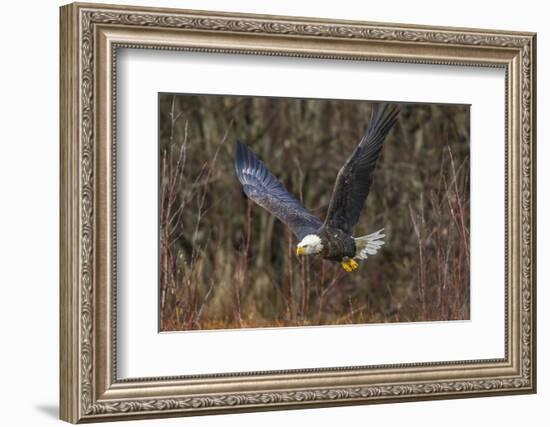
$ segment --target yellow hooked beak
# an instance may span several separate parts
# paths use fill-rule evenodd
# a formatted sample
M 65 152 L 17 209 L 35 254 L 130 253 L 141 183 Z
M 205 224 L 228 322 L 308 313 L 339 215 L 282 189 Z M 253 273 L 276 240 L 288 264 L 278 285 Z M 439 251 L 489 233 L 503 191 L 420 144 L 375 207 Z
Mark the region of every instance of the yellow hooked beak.
M 305 252 L 304 248 L 299 246 L 296 249 L 296 255 L 299 256 L 303 255 Z

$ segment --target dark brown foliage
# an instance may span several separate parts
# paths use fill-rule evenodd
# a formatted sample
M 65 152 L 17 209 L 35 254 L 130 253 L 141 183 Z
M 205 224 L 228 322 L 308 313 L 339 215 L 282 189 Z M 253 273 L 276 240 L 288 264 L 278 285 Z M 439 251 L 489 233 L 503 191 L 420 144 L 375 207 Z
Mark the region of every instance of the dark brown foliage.
M 162 94 L 160 98 L 160 329 L 170 330 L 309 325 L 461 319 L 469 319 L 469 106 L 402 104 L 398 122 L 387 138 L 366 205 L 353 235 L 365 235 L 385 226 L 386 244 L 380 253 L 364 262 L 354 273 L 346 273 L 340 265 L 313 258 L 298 259 L 294 254 L 296 241 L 284 224 L 245 198 L 233 170 L 233 151 L 236 138 L 246 143 L 263 159 L 273 173 L 315 214 L 323 218 L 329 202 L 336 174 L 365 131 L 371 107 L 371 103 L 360 101 L 305 100 L 219 96 L 191 96 Z

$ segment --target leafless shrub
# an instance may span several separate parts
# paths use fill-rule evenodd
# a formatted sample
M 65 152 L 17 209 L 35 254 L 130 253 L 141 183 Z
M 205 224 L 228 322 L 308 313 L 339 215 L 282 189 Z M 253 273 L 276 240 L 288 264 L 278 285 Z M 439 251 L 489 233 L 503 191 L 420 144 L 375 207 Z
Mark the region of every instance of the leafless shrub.
M 438 188 L 430 192 L 431 214 L 427 221 L 424 209 L 423 194 L 420 195 L 420 208 L 417 212 L 409 205 L 411 219 L 418 246 L 418 298 L 421 308 L 422 319 L 427 320 L 465 319 L 469 317 L 469 223 L 466 212 L 469 202 L 468 180 L 464 172 L 464 163 L 457 170 L 451 150 L 448 146 L 448 167 L 441 167 Z M 427 283 L 431 283 L 431 294 L 426 294 Z M 427 258 L 425 253 L 430 253 L 431 257 Z

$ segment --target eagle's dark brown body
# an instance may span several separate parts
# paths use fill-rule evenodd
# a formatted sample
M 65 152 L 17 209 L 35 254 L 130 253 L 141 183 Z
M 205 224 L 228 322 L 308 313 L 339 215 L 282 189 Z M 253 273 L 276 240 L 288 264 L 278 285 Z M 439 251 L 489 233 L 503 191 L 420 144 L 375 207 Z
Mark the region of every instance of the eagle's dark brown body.
M 323 246 L 323 250 L 320 254 L 324 259 L 341 262 L 344 258 L 353 258 L 356 254 L 356 247 L 354 238 L 339 229 L 328 226 L 325 226 L 318 231 L 317 235 L 321 238 L 321 242 Z

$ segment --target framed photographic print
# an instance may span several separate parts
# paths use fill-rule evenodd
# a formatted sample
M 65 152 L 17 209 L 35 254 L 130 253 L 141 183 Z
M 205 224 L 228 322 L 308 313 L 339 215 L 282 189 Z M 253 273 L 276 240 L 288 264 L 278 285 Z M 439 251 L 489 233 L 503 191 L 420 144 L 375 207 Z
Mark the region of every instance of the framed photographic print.
M 527 393 L 536 391 L 535 278 L 536 185 L 535 180 L 535 35 L 530 33 L 434 27 L 72 3 L 61 8 L 61 347 L 60 352 L 61 418 L 72 423 L 111 420 Z

